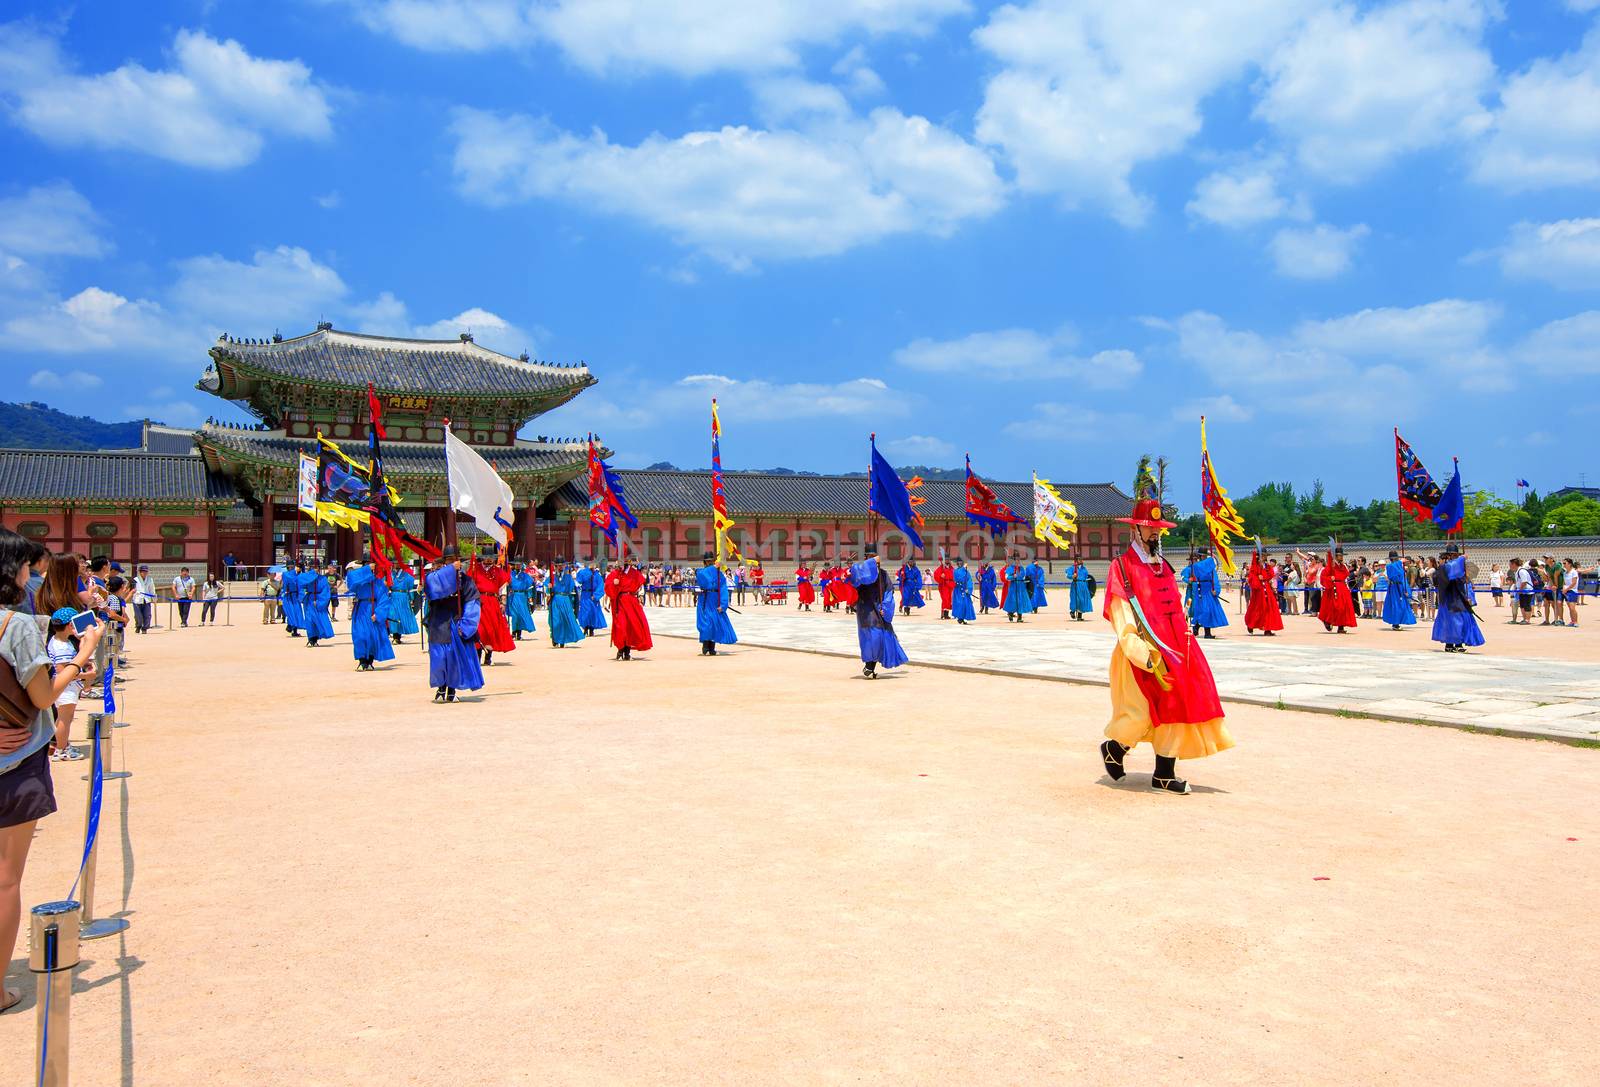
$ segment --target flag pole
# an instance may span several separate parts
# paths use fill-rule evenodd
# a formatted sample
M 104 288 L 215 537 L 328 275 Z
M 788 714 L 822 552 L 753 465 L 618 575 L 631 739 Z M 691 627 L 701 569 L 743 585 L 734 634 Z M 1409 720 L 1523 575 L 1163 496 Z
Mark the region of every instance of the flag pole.
M 1397 513 L 1399 540 L 1399 549 L 1402 559 L 1405 557 L 1405 510 L 1401 500 L 1399 465 L 1399 448 L 1400 438 L 1397 425 L 1394 429 L 1397 482 Z
M 872 542 L 875 548 L 879 542 L 879 515 L 872 503 L 872 472 L 873 466 L 872 459 L 869 455 L 868 488 L 869 507 L 871 511 L 871 527 Z M 875 432 L 871 432 L 869 436 L 869 444 L 875 454 Z

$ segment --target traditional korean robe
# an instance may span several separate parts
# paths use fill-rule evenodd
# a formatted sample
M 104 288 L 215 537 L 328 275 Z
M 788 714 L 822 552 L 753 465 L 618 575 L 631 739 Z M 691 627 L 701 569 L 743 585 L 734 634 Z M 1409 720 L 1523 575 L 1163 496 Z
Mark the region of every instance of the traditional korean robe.
M 506 614 L 510 630 L 513 635 L 524 632 L 531 633 L 536 631 L 536 626 L 530 605 L 530 600 L 534 582 L 532 577 L 525 571 L 515 571 L 510 576 L 507 586 Z
M 1003 600 L 1003 608 L 1009 614 L 1020 616 L 1033 613 L 1032 594 L 1028 581 L 1027 568 L 1018 562 L 1006 566 L 1002 574 L 1005 585 L 1005 594 Z
M 410 571 L 402 568 L 395 574 L 390 589 L 388 613 L 388 630 L 393 635 L 417 634 L 419 629 L 415 614 L 416 606 L 416 582 Z
M 636 569 L 614 567 L 605 577 L 605 591 L 610 604 L 613 621 L 611 644 L 618 649 L 649 650 L 653 645 L 647 617 L 638 594 L 645 584 L 645 576 Z
M 941 613 L 949 613 L 952 609 L 954 586 L 954 567 L 942 562 L 935 570 L 933 575 L 934 581 L 939 589 Z
M 1091 577 L 1086 567 L 1080 563 L 1074 565 L 1069 576 L 1071 581 L 1070 596 L 1070 610 L 1081 616 L 1093 611 L 1093 593 L 1091 587 Z
M 1382 622 L 1392 625 L 1407 626 L 1417 623 L 1411 602 L 1410 586 L 1403 561 L 1397 560 L 1388 563 L 1384 571 L 1387 581 L 1382 612 Z
M 1350 570 L 1342 564 L 1334 561 L 1331 557 L 1321 572 L 1322 597 L 1318 617 L 1325 625 L 1333 627 L 1355 628 L 1358 624 L 1348 583 Z
M 859 651 L 863 663 L 875 663 L 887 668 L 894 668 L 909 662 L 894 632 L 892 623 L 893 603 L 889 577 L 880 567 L 874 556 L 851 566 L 848 576 L 856 591 L 854 607 L 857 619 Z
M 334 634 L 330 613 L 332 598 L 332 589 L 325 575 L 315 570 L 309 570 L 300 575 L 301 600 L 304 612 L 306 635 L 308 639 L 319 641 L 332 638 Z
M 916 566 L 908 564 L 902 567 L 899 573 L 899 580 L 902 606 L 908 608 L 921 608 L 925 606 L 924 591 L 924 577 L 922 571 Z
M 550 586 L 549 615 L 549 630 L 553 646 L 562 646 L 580 641 L 586 636 L 576 617 L 576 604 L 577 588 L 575 579 L 569 567 L 553 571 Z
M 1173 568 L 1162 558 L 1151 558 L 1136 537 L 1122 557 L 1112 563 L 1107 582 L 1103 615 L 1111 624 L 1117 640 L 1111 655 L 1110 680 L 1112 715 L 1104 736 L 1129 748 L 1148 740 L 1158 755 L 1182 759 L 1200 758 L 1233 747 L 1210 668 L 1198 641 L 1191 636 Z M 1140 634 L 1130 598 L 1137 598 L 1151 627 L 1170 652 L 1149 645 Z M 1172 689 L 1165 691 L 1151 671 L 1159 665 Z
M 1228 617 L 1220 601 L 1220 579 L 1216 561 L 1213 557 L 1205 556 L 1189 567 L 1193 596 L 1189 611 L 1190 625 L 1208 629 L 1225 627 L 1229 625 Z
M 601 603 L 604 587 L 604 580 L 599 571 L 581 567 L 576 573 L 575 580 L 578 591 L 578 625 L 585 630 L 603 630 L 608 624 Z
M 1434 573 L 1434 585 L 1438 592 L 1438 604 L 1432 629 L 1432 640 L 1449 645 L 1478 646 L 1486 643 L 1472 609 L 1472 599 L 1465 570 L 1466 560 L 1464 556 L 1457 556 L 1441 563 Z
M 387 661 L 395 658 L 391 641 L 388 636 L 386 620 L 379 611 L 377 587 L 382 584 L 369 566 L 358 566 L 346 575 L 347 590 L 354 600 L 350 624 L 353 657 L 357 660 Z
M 1039 610 L 1049 606 L 1045 588 L 1045 571 L 1039 563 L 1033 562 L 1027 566 L 1028 581 L 1034 610 Z
M 280 606 L 283 612 L 287 632 L 291 633 L 301 630 L 306 626 L 300 588 L 301 573 L 292 568 L 287 568 L 282 574 L 280 580 Z
M 796 571 L 795 575 L 797 590 L 797 600 L 799 604 L 809 605 L 815 602 L 816 592 L 812 582 L 810 569 L 804 566 L 799 566 Z
M 973 621 L 976 617 L 973 601 L 974 584 L 971 573 L 965 566 L 954 568 L 952 575 L 952 617 L 957 620 Z
M 453 688 L 459 690 L 475 690 L 485 686 L 476 643 L 480 610 L 479 591 L 472 578 L 460 575 L 454 565 L 447 564 L 424 575 L 424 584 L 428 606 L 426 618 L 430 660 L 430 686 Z
M 733 644 L 737 642 L 737 637 L 726 612 L 729 599 L 729 582 L 721 570 L 714 566 L 702 566 L 695 574 L 696 592 L 696 618 L 699 641 L 720 644 Z
M 994 609 L 1001 607 L 997 591 L 997 574 L 993 567 L 986 563 L 980 569 L 978 579 L 980 602 L 980 607 L 985 610 Z
M 1247 630 L 1278 631 L 1284 628 L 1276 591 L 1276 566 L 1261 563 L 1253 553 L 1247 573 L 1247 580 L 1250 587 L 1250 597 L 1246 610 L 1245 623 Z
M 516 648 L 498 596 L 500 588 L 508 583 L 510 577 L 501 566 L 487 566 L 475 561 L 467 569 L 467 574 L 478 589 L 480 608 L 477 637 L 479 648 L 496 652 L 511 652 Z

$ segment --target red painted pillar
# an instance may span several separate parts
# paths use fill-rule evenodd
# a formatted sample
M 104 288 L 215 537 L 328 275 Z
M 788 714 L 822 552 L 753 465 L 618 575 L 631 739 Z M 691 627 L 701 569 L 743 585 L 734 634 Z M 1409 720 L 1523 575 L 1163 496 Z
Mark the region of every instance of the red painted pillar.
M 73 543 L 74 513 L 72 506 L 68 505 L 63 509 L 63 534 L 61 551 L 65 553 L 74 551 Z
M 136 505 L 130 508 L 130 526 L 129 573 L 130 577 L 137 572 L 141 551 L 140 545 L 142 532 L 142 510 Z
M 262 526 L 260 536 L 259 562 L 265 567 L 275 564 L 274 532 L 275 528 L 276 509 L 274 497 L 269 493 L 262 498 Z

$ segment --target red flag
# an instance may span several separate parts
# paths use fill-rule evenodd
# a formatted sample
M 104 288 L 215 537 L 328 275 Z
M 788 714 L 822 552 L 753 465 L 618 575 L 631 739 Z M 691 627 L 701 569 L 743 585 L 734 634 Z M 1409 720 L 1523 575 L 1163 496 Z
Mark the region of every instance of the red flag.
M 383 416 L 381 404 L 375 393 L 373 385 L 369 381 L 367 389 L 370 422 L 379 439 L 388 439 L 383 423 Z

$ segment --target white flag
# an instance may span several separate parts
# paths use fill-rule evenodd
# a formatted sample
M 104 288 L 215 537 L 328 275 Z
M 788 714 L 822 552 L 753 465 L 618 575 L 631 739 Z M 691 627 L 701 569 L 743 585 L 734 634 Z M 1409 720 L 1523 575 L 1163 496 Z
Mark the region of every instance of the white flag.
M 496 540 L 501 549 L 507 546 L 508 530 L 513 517 L 513 492 L 482 456 L 455 436 L 447 425 L 445 429 L 445 447 L 449 490 L 452 507 L 471 516 L 479 530 Z

